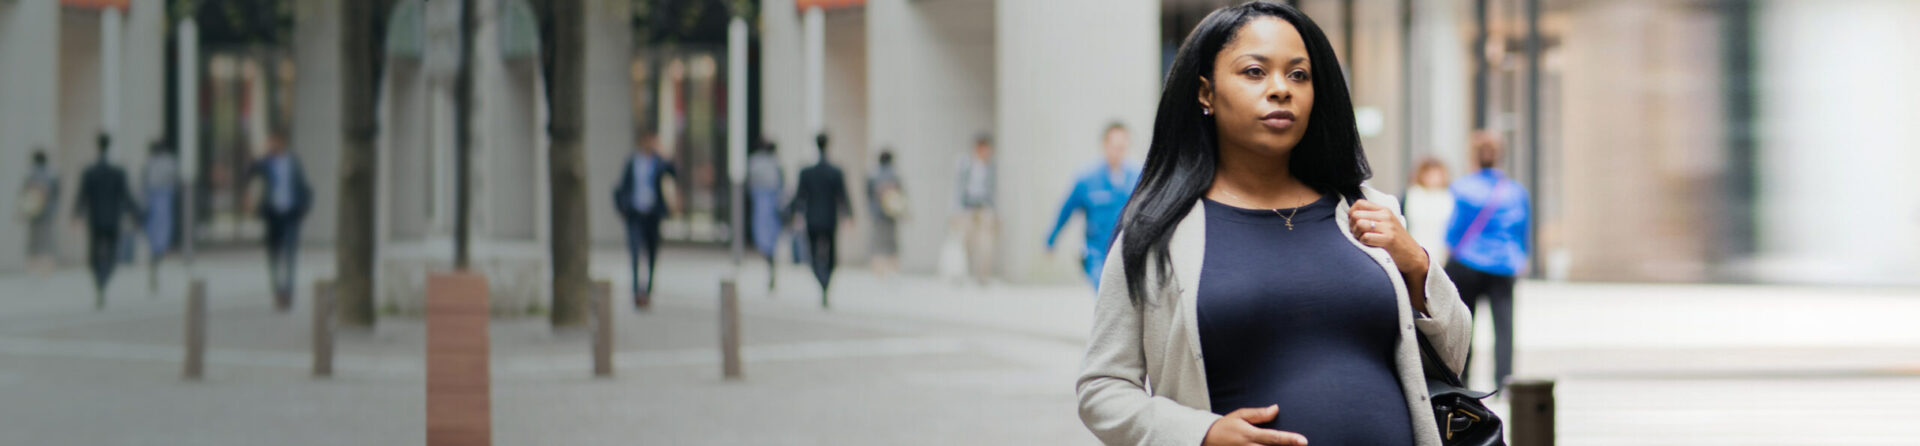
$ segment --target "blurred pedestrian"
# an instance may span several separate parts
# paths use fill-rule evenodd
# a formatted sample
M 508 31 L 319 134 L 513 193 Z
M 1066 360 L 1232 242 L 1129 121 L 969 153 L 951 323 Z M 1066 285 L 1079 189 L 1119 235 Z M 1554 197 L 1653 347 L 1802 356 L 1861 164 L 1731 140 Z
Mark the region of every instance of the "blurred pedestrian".
M 613 193 L 614 205 L 623 218 L 626 228 L 631 265 L 630 273 L 633 281 L 633 300 L 636 308 L 644 310 L 650 308 L 651 294 L 658 252 L 661 242 L 660 226 L 662 221 L 672 210 L 663 184 L 678 172 L 672 163 L 661 156 L 657 135 L 650 132 L 643 132 L 634 151 L 625 164 L 621 178 Z M 645 261 L 645 282 L 641 281 L 640 268 L 643 257 Z
M 1127 149 L 1130 143 L 1128 130 L 1121 122 L 1115 122 L 1106 127 L 1102 137 L 1103 160 L 1084 169 L 1076 176 L 1073 187 L 1064 202 L 1046 242 L 1047 252 L 1052 253 L 1061 230 L 1075 213 L 1083 214 L 1085 219 L 1085 237 L 1080 267 L 1088 279 L 1097 289 L 1104 264 L 1117 225 L 1128 200 L 1138 182 L 1141 172 L 1140 166 L 1126 162 Z
M 998 222 L 995 210 L 996 170 L 994 166 L 991 136 L 984 132 L 976 136 L 971 153 L 963 158 L 959 166 L 957 178 L 957 213 L 952 225 L 961 229 L 968 273 L 978 283 L 985 284 L 991 276 L 995 258 L 994 249 L 997 245 Z
M 1446 242 L 1446 233 L 1452 218 L 1455 198 L 1448 189 L 1448 173 L 1444 164 L 1436 158 L 1429 157 L 1419 163 L 1406 194 L 1403 212 L 1408 220 L 1408 229 L 1416 241 L 1428 251 L 1429 255 L 1442 259 L 1448 258 L 1449 248 Z
M 871 261 L 873 270 L 879 277 L 884 278 L 898 272 L 899 244 L 897 230 L 898 222 L 907 217 L 909 206 L 902 182 L 894 165 L 894 154 L 891 148 L 882 148 L 878 159 L 879 163 L 867 179 L 867 197 L 872 225 Z
M 828 292 L 832 274 L 836 263 L 836 242 L 839 225 L 850 221 L 852 215 L 850 202 L 844 176 L 841 170 L 830 162 L 828 155 L 828 134 L 820 133 L 816 137 L 819 154 L 818 162 L 800 172 L 794 196 L 787 209 L 788 216 L 801 216 L 804 222 L 812 268 L 822 290 L 822 308 L 828 307 Z
M 60 192 L 60 183 L 57 171 L 50 165 L 44 148 L 36 147 L 32 155 L 28 174 L 16 200 L 17 211 L 20 218 L 27 223 L 27 255 L 29 268 L 39 274 L 45 274 L 52 271 L 57 250 L 55 243 L 57 239 L 54 207 Z
M 117 262 L 117 250 L 122 237 L 123 223 L 130 218 L 137 219 L 143 214 L 134 198 L 126 171 L 110 161 L 111 137 L 102 132 L 97 138 L 99 159 L 83 172 L 75 209 L 76 223 L 84 218 L 89 244 L 89 263 L 94 277 L 96 311 L 105 307 L 105 292 Z
M 1448 245 L 1452 247 L 1450 260 L 1445 268 L 1470 310 L 1477 312 L 1479 304 L 1485 300 L 1493 314 L 1496 359 L 1495 384 L 1503 389 L 1512 370 L 1513 342 L 1513 295 L 1517 276 L 1526 271 L 1529 251 L 1530 198 L 1527 190 L 1496 167 L 1502 155 L 1502 143 L 1493 133 L 1483 130 L 1474 132 L 1472 144 L 1479 171 L 1452 182 L 1450 190 L 1457 200 L 1447 235 Z
M 297 261 L 301 226 L 312 205 L 313 193 L 301 162 L 288 150 L 285 131 L 275 130 L 268 133 L 267 152 L 253 164 L 248 176 L 259 178 L 263 187 L 262 194 L 256 202 L 256 212 L 266 228 L 265 243 L 267 250 L 270 283 L 273 289 L 276 309 L 282 311 L 290 310 L 297 280 Z
M 1470 336 L 1470 318 L 1438 264 L 1406 233 L 1396 198 L 1364 185 L 1369 172 L 1343 70 L 1326 35 L 1300 11 L 1283 3 L 1258 0 L 1218 9 L 1204 18 L 1181 44 L 1166 78 L 1140 183 L 1130 201 L 1099 290 L 1093 326 L 1077 387 L 1080 419 L 1105 444 L 1308 445 L 1381 444 L 1439 446 L 1442 438 L 1426 385 L 1425 366 L 1458 371 Z M 1422 361 L 1422 340 L 1429 341 L 1440 365 Z
M 150 153 L 143 171 L 143 195 L 146 205 L 143 229 L 149 244 L 149 293 L 158 293 L 158 271 L 161 260 L 171 250 L 176 228 L 176 206 L 181 182 L 178 162 L 166 144 L 155 142 L 150 146 Z
M 784 227 L 781 221 L 780 210 L 784 184 L 784 173 L 776 156 L 777 146 L 771 142 L 764 142 L 747 158 L 747 174 L 748 200 L 750 208 L 748 222 L 751 239 L 755 248 L 766 260 L 769 267 L 768 290 L 774 289 L 777 270 L 776 252 L 778 239 Z

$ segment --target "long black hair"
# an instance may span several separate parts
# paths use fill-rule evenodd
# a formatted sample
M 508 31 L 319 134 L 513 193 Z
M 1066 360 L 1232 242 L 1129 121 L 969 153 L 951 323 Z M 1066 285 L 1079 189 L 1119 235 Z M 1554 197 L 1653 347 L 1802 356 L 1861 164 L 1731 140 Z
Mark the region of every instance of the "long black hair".
M 1309 17 L 1291 6 L 1266 1 L 1251 1 L 1240 5 L 1218 9 L 1202 20 L 1181 45 L 1166 78 L 1142 175 L 1125 209 L 1121 227 L 1123 236 L 1122 259 L 1130 298 L 1135 305 L 1143 303 L 1149 254 L 1166 260 L 1173 229 L 1211 186 L 1219 158 L 1218 137 L 1212 115 L 1204 115 L 1198 101 L 1201 77 L 1211 79 L 1216 55 L 1228 44 L 1243 25 L 1257 18 L 1276 17 L 1290 23 L 1301 35 L 1310 59 L 1315 101 L 1302 140 L 1290 151 L 1289 173 L 1320 193 L 1339 193 L 1348 197 L 1360 197 L 1360 183 L 1372 176 L 1358 137 L 1350 94 L 1336 56 L 1325 34 Z M 1167 277 L 1168 265 L 1163 261 L 1155 273 Z

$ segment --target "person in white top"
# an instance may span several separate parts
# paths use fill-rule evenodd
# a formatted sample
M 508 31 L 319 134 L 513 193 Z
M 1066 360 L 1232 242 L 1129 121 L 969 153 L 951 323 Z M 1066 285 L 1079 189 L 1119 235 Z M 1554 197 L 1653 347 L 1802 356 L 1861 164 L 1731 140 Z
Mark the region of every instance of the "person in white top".
M 1407 229 L 1415 240 L 1435 258 L 1446 259 L 1449 254 L 1446 238 L 1446 232 L 1453 215 L 1455 198 L 1448 188 L 1449 176 L 1445 165 L 1437 159 L 1429 157 L 1421 162 L 1415 171 L 1412 184 L 1405 194 L 1403 212 L 1408 221 Z

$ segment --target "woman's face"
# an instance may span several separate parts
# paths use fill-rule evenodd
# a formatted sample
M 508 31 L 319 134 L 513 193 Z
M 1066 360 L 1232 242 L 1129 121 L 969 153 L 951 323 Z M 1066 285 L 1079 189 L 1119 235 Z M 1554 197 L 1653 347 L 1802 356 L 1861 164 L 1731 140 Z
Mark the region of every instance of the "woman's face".
M 1274 156 L 1286 155 L 1302 140 L 1312 111 L 1314 96 L 1311 61 L 1300 33 L 1289 23 L 1277 17 L 1262 17 L 1244 24 L 1232 39 L 1216 56 L 1211 76 L 1202 78 L 1199 99 L 1203 107 L 1211 111 L 1223 147 L 1234 147 Z
M 1439 167 L 1430 165 L 1421 170 L 1418 181 L 1424 187 L 1436 189 L 1444 187 L 1446 182 L 1445 172 Z

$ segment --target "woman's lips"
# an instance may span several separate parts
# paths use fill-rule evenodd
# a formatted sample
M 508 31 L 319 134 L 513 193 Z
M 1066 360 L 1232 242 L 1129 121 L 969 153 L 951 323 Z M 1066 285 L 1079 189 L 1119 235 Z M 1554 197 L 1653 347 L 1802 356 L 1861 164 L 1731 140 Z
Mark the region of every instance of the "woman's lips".
M 1271 129 L 1281 131 L 1285 131 L 1289 129 L 1294 125 L 1295 120 L 1295 116 L 1290 110 L 1277 110 L 1267 114 L 1260 119 L 1261 123 Z

